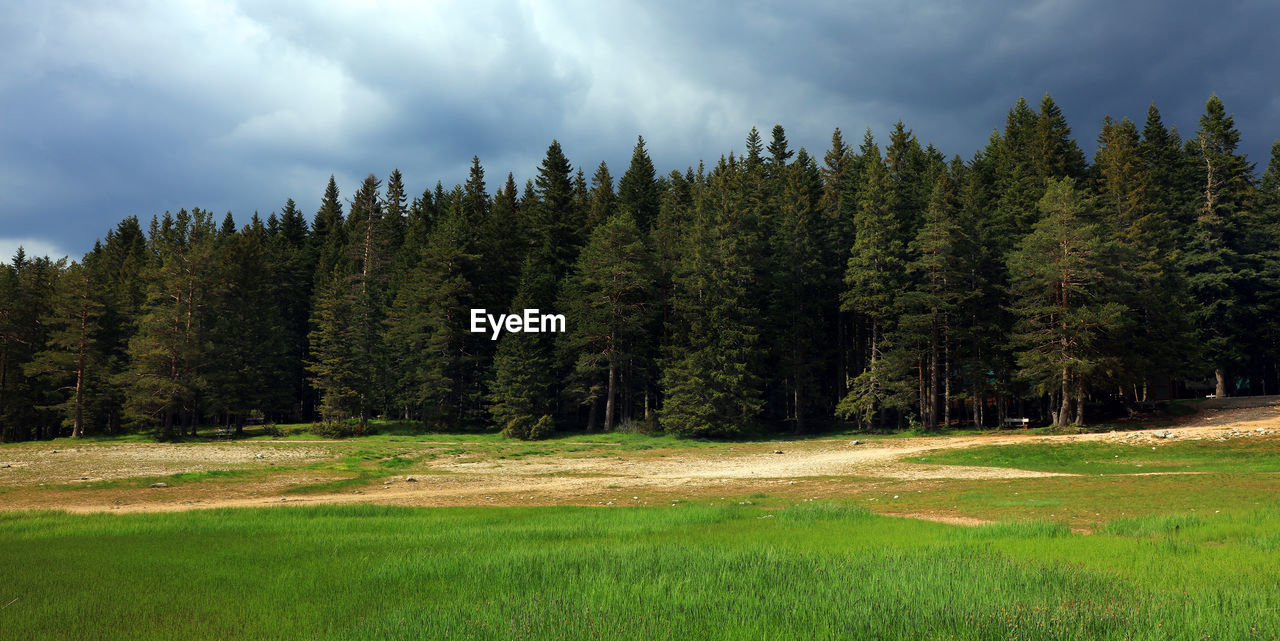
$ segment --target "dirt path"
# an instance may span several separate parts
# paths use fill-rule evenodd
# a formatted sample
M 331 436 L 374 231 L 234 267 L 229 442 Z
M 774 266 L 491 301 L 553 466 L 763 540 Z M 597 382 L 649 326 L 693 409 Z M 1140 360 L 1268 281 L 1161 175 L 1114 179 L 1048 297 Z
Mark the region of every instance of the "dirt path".
M 706 448 L 615 452 L 608 456 L 528 455 L 517 459 L 446 454 L 423 460 L 390 479 L 343 492 L 292 494 L 290 488 L 344 478 L 345 473 L 304 466 L 333 460 L 342 453 L 338 444 L 322 442 L 253 442 L 202 444 L 96 443 L 56 450 L 39 443 L 0 448 L 0 509 L 60 509 L 77 512 L 127 511 L 175 511 L 206 508 L 329 503 L 370 503 L 404 505 L 599 505 L 662 504 L 698 497 L 745 496 L 755 492 L 801 495 L 851 492 L 889 482 L 947 480 L 998 480 L 1066 475 L 1006 468 L 930 465 L 909 460 L 912 456 L 931 451 L 1032 442 L 1115 441 L 1146 446 L 1188 439 L 1246 438 L 1280 431 L 1280 396 L 1206 401 L 1201 412 L 1170 427 L 1129 432 L 1041 436 L 1014 431 L 979 435 L 864 440 L 839 439 L 731 444 Z M 129 486 L 127 479 L 230 469 L 240 475 L 160 488 Z M 448 443 L 396 443 L 413 452 L 447 452 Z M 96 482 L 124 479 L 123 486 L 103 487 Z

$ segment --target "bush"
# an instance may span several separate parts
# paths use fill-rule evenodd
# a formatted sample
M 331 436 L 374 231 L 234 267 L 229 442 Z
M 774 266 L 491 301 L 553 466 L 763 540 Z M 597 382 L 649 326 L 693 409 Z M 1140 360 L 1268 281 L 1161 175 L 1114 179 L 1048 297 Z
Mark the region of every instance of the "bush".
M 530 427 L 528 440 L 539 440 L 544 439 L 550 436 L 554 430 L 554 425 L 549 415 L 544 415 Z
M 318 437 L 329 439 L 342 439 L 355 435 L 356 432 L 353 425 L 340 421 L 324 421 L 312 425 L 310 431 Z
M 522 440 L 539 440 L 548 437 L 554 430 L 554 425 L 549 415 L 544 415 L 535 422 L 531 417 L 524 416 L 513 418 L 502 430 L 501 435 L 507 438 L 514 438 Z

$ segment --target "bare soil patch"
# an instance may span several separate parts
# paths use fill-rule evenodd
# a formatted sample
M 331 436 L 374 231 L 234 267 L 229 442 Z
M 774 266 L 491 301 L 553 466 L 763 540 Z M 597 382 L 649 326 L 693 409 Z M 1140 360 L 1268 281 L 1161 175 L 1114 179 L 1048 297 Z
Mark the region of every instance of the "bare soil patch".
M 1125 432 L 1043 435 L 1015 431 L 973 435 L 878 439 L 856 444 L 848 438 L 784 442 L 744 443 L 694 449 L 619 451 L 606 456 L 533 455 L 504 459 L 477 454 L 447 455 L 448 443 L 395 443 L 408 456 L 429 454 L 410 467 L 351 490 L 297 494 L 296 488 L 353 476 L 307 465 L 334 461 L 351 447 L 322 442 L 254 442 L 197 444 L 89 443 L 62 449 L 40 443 L 0 446 L 0 510 L 57 509 L 81 512 L 120 511 L 170 511 L 205 508 L 328 503 L 370 503 L 424 506 L 467 505 L 656 505 L 715 497 L 740 497 L 755 493 L 798 498 L 827 498 L 851 496 L 885 483 L 933 483 L 954 480 L 1004 480 L 1068 475 L 1005 468 L 929 465 L 911 461 L 912 455 L 939 450 L 1045 441 L 1116 441 L 1155 445 L 1186 439 L 1220 440 L 1263 436 L 1280 431 L 1280 397 L 1255 397 L 1247 399 L 1216 399 L 1204 403 L 1201 412 L 1165 427 Z M 167 487 L 92 487 L 93 483 L 218 470 L 249 471 L 243 477 L 217 478 Z M 984 521 L 956 514 L 902 515 L 971 525 Z

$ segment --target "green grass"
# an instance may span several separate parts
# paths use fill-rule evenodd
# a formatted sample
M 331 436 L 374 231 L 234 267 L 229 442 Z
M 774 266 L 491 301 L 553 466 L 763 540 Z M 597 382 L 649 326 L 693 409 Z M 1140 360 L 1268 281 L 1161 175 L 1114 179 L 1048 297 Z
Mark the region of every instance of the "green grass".
M 1194 441 L 1184 440 L 1167 441 L 1155 446 L 1100 442 L 1036 443 L 968 448 L 910 457 L 906 460 L 926 463 L 1017 468 L 1037 471 L 1079 474 L 1122 474 L 1164 472 L 1190 472 L 1271 473 L 1280 472 L 1280 441 L 1268 438 L 1246 438 L 1221 442 L 1209 440 Z
M 51 489 L 79 490 L 90 489 L 144 488 L 158 482 L 163 482 L 170 486 L 216 481 L 235 481 L 264 476 L 268 471 L 249 469 L 234 469 L 230 470 L 214 470 L 179 473 L 169 475 L 137 477 L 48 486 Z
M 875 516 L 863 510 L 835 504 L 810 503 L 775 511 L 734 505 L 633 508 L 472 508 L 420 509 L 361 506 L 202 511 L 148 515 L 0 513 L 0 628 L 8 638 L 37 639 L 466 639 L 1058 639 L 1275 638 L 1280 626 L 1280 593 L 1273 586 L 1280 569 L 1280 512 L 1270 509 L 1239 516 L 1162 517 L 1118 522 L 1087 538 L 1051 522 L 1022 522 L 970 528 Z

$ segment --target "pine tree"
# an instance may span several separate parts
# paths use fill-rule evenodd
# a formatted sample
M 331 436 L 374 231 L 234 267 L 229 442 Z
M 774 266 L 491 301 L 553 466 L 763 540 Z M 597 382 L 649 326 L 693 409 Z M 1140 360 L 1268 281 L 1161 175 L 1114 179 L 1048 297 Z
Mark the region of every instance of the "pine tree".
M 563 293 L 561 306 L 574 324 L 563 337 L 561 350 L 571 362 L 577 401 L 591 406 L 589 422 L 594 425 L 597 407 L 603 395 L 604 405 L 604 431 L 611 431 L 615 424 L 620 371 L 642 354 L 649 317 L 654 310 L 652 284 L 654 276 L 651 260 L 641 234 L 629 211 L 624 210 L 611 217 L 593 232 L 579 259 L 574 273 Z M 603 391 L 599 383 L 602 378 L 605 382 Z
M 950 176 L 941 173 L 937 178 L 925 215 L 924 224 L 909 247 L 910 262 L 907 267 L 914 281 L 912 289 L 904 293 L 901 303 L 904 309 L 898 333 L 902 345 L 917 345 L 915 359 L 919 409 L 924 429 L 934 429 L 945 417 L 945 408 L 949 406 L 949 393 L 942 399 L 943 379 L 950 377 L 950 347 L 952 340 L 953 323 L 966 300 L 964 255 L 967 238 L 957 221 L 957 206 L 955 190 Z
M 795 163 L 789 168 L 784 190 L 781 195 L 772 238 L 770 295 L 775 357 L 783 382 L 782 415 L 791 423 L 793 433 L 800 434 L 806 430 L 807 421 L 819 404 L 819 369 L 813 365 L 823 360 L 819 340 L 822 335 L 825 305 L 814 293 L 824 291 L 823 244 L 825 240 L 819 220 L 818 202 L 821 192 L 819 172 L 811 157 L 802 148 Z
M 524 439 L 542 438 L 555 407 L 553 342 L 548 334 L 507 332 L 500 337 L 494 362 L 495 373 L 489 396 L 491 417 L 500 426 L 505 436 Z M 520 282 L 512 306 L 512 310 L 535 309 L 547 309 L 540 301 L 551 300 L 555 294 L 555 284 L 547 270 L 531 256 L 522 267 Z
M 350 213 L 345 224 L 348 241 L 343 257 L 334 269 L 332 286 L 324 285 L 313 310 L 312 351 L 316 386 L 323 398 L 322 412 L 327 422 L 354 415 L 359 417 L 361 426 L 377 412 L 389 410 L 390 372 L 381 340 L 393 251 L 383 223 L 383 202 L 379 193 L 381 181 L 371 174 L 364 181 L 352 200 Z
M 1217 379 L 1216 395 L 1228 395 L 1227 373 L 1230 368 L 1241 363 L 1248 352 L 1254 335 L 1249 328 L 1260 326 L 1248 304 L 1256 288 L 1256 265 L 1251 265 L 1246 246 L 1253 230 L 1247 218 L 1247 201 L 1251 188 L 1252 166 L 1243 155 L 1235 153 L 1240 135 L 1219 98 L 1215 95 L 1209 99 L 1195 139 L 1187 143 L 1189 148 L 1198 150 L 1202 191 L 1195 232 L 1185 256 L 1185 267 L 1194 304 L 1191 313 L 1200 343 Z
M 323 197 L 321 206 L 315 216 L 311 239 L 316 265 L 315 282 L 318 286 L 328 283 L 340 261 L 347 242 L 341 201 L 335 179 L 331 175 Z
M 524 239 L 527 230 L 522 227 L 522 216 L 518 209 L 519 197 L 513 176 L 509 173 L 502 189 L 494 195 L 488 218 L 484 223 L 484 231 L 480 240 L 480 251 L 485 269 L 483 299 L 487 309 L 508 310 L 518 282 L 520 267 L 523 263 L 526 246 Z
M 1017 334 L 1013 335 L 1022 376 L 1034 382 L 1037 388 L 1059 400 L 1059 410 L 1053 413 L 1054 424 L 1060 426 L 1072 421 L 1073 399 L 1078 405 L 1102 369 L 1109 365 L 1111 356 L 1103 347 L 1108 333 L 1123 331 L 1122 323 L 1127 310 L 1122 304 L 1107 299 L 1106 284 L 1115 274 L 1105 237 L 1072 179 L 1052 179 L 1040 204 L 1042 218 L 1008 259 L 1015 312 L 1018 318 Z M 1083 410 L 1074 413 L 1075 423 L 1082 423 Z
M 149 238 L 153 260 L 148 280 L 147 299 L 138 322 L 138 331 L 129 344 L 129 369 L 121 373 L 118 381 L 127 388 L 126 409 L 136 422 L 156 427 L 159 440 L 169 440 L 180 434 L 184 420 L 193 433 L 201 393 L 205 384 L 202 370 L 207 357 L 206 340 L 209 319 L 208 298 L 212 276 L 211 253 L 215 230 L 210 214 L 197 208 L 189 212 L 182 210 L 173 218 L 166 214 L 157 230 Z
M 51 315 L 53 295 L 60 267 L 47 257 L 29 258 L 20 246 L 8 266 L 0 263 L 0 436 L 6 441 L 51 438 L 58 432 L 62 418 L 53 410 L 45 409 L 60 402 L 41 381 L 23 372 L 24 366 L 46 342 L 47 329 L 40 319 Z
M 311 397 L 304 364 L 309 358 L 307 339 L 316 267 L 305 218 L 291 198 L 282 209 L 277 233 L 267 239 L 267 269 L 269 273 L 270 297 L 280 320 L 280 340 L 283 347 L 277 367 L 283 380 L 279 383 L 286 392 L 291 404 L 286 417 L 297 422 L 308 414 Z
M 791 159 L 794 155 L 793 151 L 789 149 L 789 144 L 783 127 L 776 123 L 772 130 L 772 138 L 767 150 L 769 154 L 767 161 L 770 177 L 775 180 L 785 181 L 785 170 L 789 165 Z
M 284 356 L 288 351 L 280 308 L 276 306 L 264 228 L 256 216 L 243 230 L 228 236 L 220 236 L 214 247 L 214 263 L 218 271 L 212 276 L 212 286 L 207 294 L 211 318 L 208 323 L 208 365 L 205 376 L 209 408 L 223 414 L 225 425 L 233 426 L 239 435 L 248 416 L 255 411 L 268 415 L 279 415 L 289 405 L 293 387 L 279 384 L 285 374 Z
M 673 275 L 671 338 L 665 351 L 662 381 L 665 398 L 660 417 L 664 430 L 682 435 L 717 436 L 740 434 L 753 428 L 763 408 L 760 357 L 759 299 L 751 297 L 750 284 L 757 280 L 758 239 L 754 237 L 756 223 L 752 209 L 743 206 L 736 183 L 740 181 L 739 169 L 722 161 L 695 198 L 695 217 L 685 232 L 686 241 Z
M 585 231 L 584 236 L 588 236 L 594 229 L 612 216 L 617 206 L 617 197 L 614 192 L 613 181 L 607 164 L 602 161 L 593 176 L 591 183 L 591 195 L 589 199 L 590 204 L 587 214 Z
M 475 283 L 479 272 L 476 231 L 462 202 L 457 202 L 434 227 L 420 258 L 388 314 L 386 340 L 400 374 L 395 383 L 396 399 L 401 406 L 411 408 L 410 414 L 432 429 L 458 429 L 478 420 L 481 384 L 477 377 L 482 353 L 475 344 L 489 338 L 468 333 L 469 313 L 479 295 Z
M 42 319 L 48 333 L 44 349 L 36 353 L 24 367 L 27 376 L 52 378 L 54 387 L 67 392 L 66 400 L 56 407 L 63 416 L 63 427 L 71 427 L 71 437 L 80 437 L 86 434 L 85 416 L 89 398 L 96 393 L 104 378 L 97 371 L 103 360 L 96 338 L 104 304 L 98 299 L 99 292 L 84 265 L 72 262 L 59 278 L 54 294 L 49 315 Z
M 865 173 L 855 218 L 855 239 L 847 263 L 842 308 L 863 317 L 868 329 L 865 363 L 862 372 L 856 376 L 837 410 L 839 415 L 868 426 L 872 416 L 884 408 L 887 378 L 884 370 L 883 355 L 886 349 L 885 338 L 890 332 L 896 313 L 894 302 L 905 267 L 902 246 L 892 208 L 892 188 L 886 166 L 877 147 L 873 145 L 866 158 Z
M 1153 174 L 1144 157 L 1140 138 L 1135 124 L 1126 118 L 1117 123 L 1108 116 L 1099 135 L 1093 170 L 1104 233 L 1114 240 L 1119 262 L 1124 267 L 1117 274 L 1121 302 L 1131 311 L 1134 320 L 1131 332 L 1118 337 L 1110 350 L 1123 360 L 1112 380 L 1119 386 L 1134 390 L 1135 400 L 1145 400 L 1145 395 L 1136 391 L 1138 384 L 1145 386 L 1148 378 L 1177 371 L 1183 366 L 1186 353 L 1193 351 L 1191 338 L 1184 329 L 1189 326 L 1182 303 L 1187 297 L 1181 273 L 1175 268 L 1178 231 L 1153 188 Z
M 327 423 L 333 423 L 366 411 L 368 404 L 368 383 L 372 378 L 368 363 L 353 346 L 361 342 L 358 303 L 353 292 L 342 280 L 332 279 L 320 285 L 312 314 L 312 329 L 309 335 L 311 361 L 307 364 L 313 383 L 321 393 L 320 417 Z
M 637 139 L 630 165 L 618 183 L 617 206 L 630 212 L 634 218 L 639 229 L 646 235 L 656 220 L 660 205 L 660 192 L 657 185 L 655 169 L 645 146 L 645 142 L 642 136 Z
M 553 141 L 538 171 L 536 200 L 521 206 L 532 210 L 526 224 L 533 244 L 520 271 L 520 279 L 512 305 L 513 310 L 533 309 L 548 310 L 555 305 L 562 280 L 569 272 L 577 255 L 576 237 L 581 226 L 575 224 L 575 206 L 569 163 L 558 142 Z M 558 396 L 553 339 L 545 333 L 505 333 L 499 341 L 494 358 L 494 374 L 489 392 L 490 414 L 507 435 L 522 438 L 536 437 L 544 428 L 549 429 Z
M 1083 176 L 1086 164 L 1084 155 L 1071 135 L 1071 129 L 1061 111 L 1051 96 L 1046 93 L 1041 102 L 1039 113 L 1035 123 L 1032 161 L 1036 174 L 1043 179 L 1056 178 L 1071 178 L 1079 180 Z

